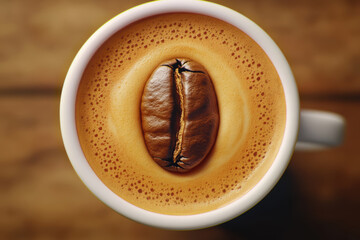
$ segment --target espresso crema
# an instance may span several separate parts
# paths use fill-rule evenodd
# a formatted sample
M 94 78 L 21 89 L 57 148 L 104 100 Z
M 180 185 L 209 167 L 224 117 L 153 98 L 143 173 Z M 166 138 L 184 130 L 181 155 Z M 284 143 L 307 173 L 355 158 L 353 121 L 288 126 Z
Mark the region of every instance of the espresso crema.
M 240 197 L 252 188 L 264 175 L 271 165 L 276 156 L 282 141 L 286 120 L 286 109 L 283 88 L 276 70 L 265 52 L 246 34 L 232 25 L 217 19 L 203 15 L 188 13 L 169 13 L 144 19 L 129 25 L 115 34 L 103 44 L 91 59 L 85 70 L 79 86 L 76 103 L 76 124 L 81 147 L 91 167 L 104 184 L 116 194 L 133 205 L 154 212 L 175 215 L 197 214 L 216 209 L 229 203 Z M 154 162 L 146 146 L 142 129 L 140 106 L 145 84 L 159 64 L 165 61 L 179 58 L 192 60 L 202 65 L 211 79 L 217 98 L 219 121 L 216 139 L 210 151 L 198 166 L 185 173 L 168 172 Z

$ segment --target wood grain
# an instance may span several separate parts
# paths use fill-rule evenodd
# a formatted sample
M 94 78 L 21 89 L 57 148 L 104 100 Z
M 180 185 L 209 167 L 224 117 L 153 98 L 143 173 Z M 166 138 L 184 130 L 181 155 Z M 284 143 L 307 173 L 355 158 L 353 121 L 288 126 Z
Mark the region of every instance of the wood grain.
M 152 228 L 133 222 L 112 211 L 89 192 L 71 167 L 62 144 L 59 123 L 59 97 L 63 80 L 74 56 L 86 39 L 106 21 L 120 12 L 145 1 L 132 1 L 107 0 L 103 1 L 75 1 L 65 0 L 52 2 L 39 0 L 30 1 L 16 0 L 10 1 L 0 0 L 0 239 L 200 239 L 262 239 L 266 237 L 282 239 L 360 239 L 360 190 L 359 138 L 360 134 L 360 47 L 360 0 L 302 1 L 241 1 L 219 0 L 214 1 L 239 11 L 256 22 L 271 35 L 286 55 L 296 77 L 302 100 L 302 107 L 336 112 L 344 116 L 348 122 L 344 145 L 330 150 L 315 152 L 296 152 L 285 175 L 270 195 L 246 214 L 220 226 L 191 232 L 178 232 Z

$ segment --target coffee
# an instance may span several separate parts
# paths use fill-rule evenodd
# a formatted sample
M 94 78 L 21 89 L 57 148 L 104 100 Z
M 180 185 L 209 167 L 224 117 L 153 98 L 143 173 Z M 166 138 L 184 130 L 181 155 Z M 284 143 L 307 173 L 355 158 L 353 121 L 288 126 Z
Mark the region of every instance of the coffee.
M 183 13 L 168 13 L 147 18 L 134 23 L 119 31 L 103 44 L 92 58 L 85 70 L 78 91 L 76 105 L 76 118 L 77 130 L 82 149 L 90 165 L 96 174 L 106 186 L 125 200 L 141 208 L 158 213 L 180 215 L 193 214 L 210 211 L 227 204 L 240 197 L 252 188 L 268 170 L 277 153 L 282 140 L 285 124 L 285 100 L 282 86 L 275 68 L 263 50 L 250 38 L 236 27 L 217 19 L 199 14 Z M 185 173 L 176 173 L 165 170 L 154 161 L 148 148 L 144 135 L 141 110 L 142 98 L 146 83 L 162 62 L 175 59 L 189 59 L 203 66 L 212 82 L 217 101 L 218 117 L 218 128 L 214 142 L 199 164 Z

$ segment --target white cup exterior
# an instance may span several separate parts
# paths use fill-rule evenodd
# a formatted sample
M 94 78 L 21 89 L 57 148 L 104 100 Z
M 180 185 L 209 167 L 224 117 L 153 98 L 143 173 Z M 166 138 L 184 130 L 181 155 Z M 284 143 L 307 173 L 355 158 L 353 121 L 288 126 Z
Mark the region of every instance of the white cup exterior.
M 100 200 L 119 213 L 128 218 L 144 224 L 165 229 L 188 230 L 204 228 L 220 224 L 238 216 L 245 212 L 262 200 L 275 185 L 281 177 L 287 166 L 294 150 L 299 129 L 299 99 L 297 87 L 289 65 L 281 51 L 271 38 L 258 26 L 253 22 L 239 13 L 218 4 L 203 1 L 185 0 L 179 1 L 171 0 L 146 3 L 130 9 L 116 16 L 99 28 L 88 40 L 79 51 L 72 63 L 68 71 L 63 87 L 60 104 L 60 119 L 61 131 L 66 151 L 74 169 L 85 184 Z M 278 153 L 271 166 L 264 176 L 249 192 L 223 207 L 207 212 L 199 214 L 178 216 L 161 214 L 148 211 L 132 205 L 121 198 L 104 185 L 91 168 L 86 159 L 81 148 L 77 134 L 75 119 L 75 105 L 78 86 L 85 68 L 96 50 L 112 35 L 131 23 L 153 15 L 172 12 L 185 12 L 203 14 L 217 18 L 236 26 L 258 43 L 266 53 L 277 70 L 284 89 L 286 104 L 286 122 L 283 140 Z

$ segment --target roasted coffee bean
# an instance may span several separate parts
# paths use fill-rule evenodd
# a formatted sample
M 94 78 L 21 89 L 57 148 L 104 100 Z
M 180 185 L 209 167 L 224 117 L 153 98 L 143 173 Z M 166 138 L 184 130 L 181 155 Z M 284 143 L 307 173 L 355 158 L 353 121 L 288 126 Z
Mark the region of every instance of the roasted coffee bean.
M 198 63 L 188 59 L 174 59 L 162 63 L 156 68 L 146 83 L 142 96 L 141 107 L 141 113 L 142 127 L 145 143 L 149 153 L 156 163 L 167 170 L 175 172 L 186 172 L 192 169 L 205 159 L 215 143 L 219 124 L 219 114 L 217 101 L 215 91 L 209 75 L 204 67 Z

